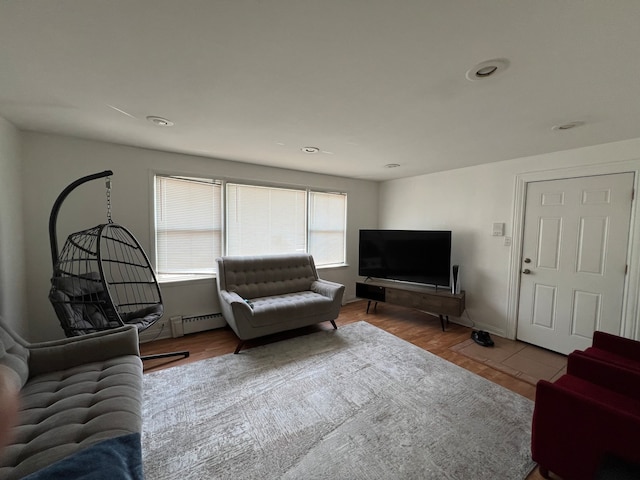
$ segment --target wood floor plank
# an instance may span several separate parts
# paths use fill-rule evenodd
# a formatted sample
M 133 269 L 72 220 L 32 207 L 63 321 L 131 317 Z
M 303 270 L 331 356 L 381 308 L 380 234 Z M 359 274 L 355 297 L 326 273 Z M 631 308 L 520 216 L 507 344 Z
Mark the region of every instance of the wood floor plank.
M 423 312 L 388 304 L 378 304 L 376 310 L 366 314 L 366 301 L 356 301 L 343 306 L 336 322 L 338 327 L 359 321 L 365 321 L 399 337 L 444 359 L 460 366 L 525 397 L 534 400 L 535 396 L 535 386 L 455 352 L 449 348 L 470 338 L 471 328 L 451 323 L 442 331 L 439 318 Z M 159 340 L 142 344 L 141 351 L 143 355 L 173 351 L 190 350 L 190 357 L 185 359 L 174 358 L 144 361 L 145 373 L 231 353 L 235 350 L 238 339 L 228 327 L 214 330 L 192 334 L 177 338 Z M 331 324 L 325 323 L 248 342 L 244 349 L 324 329 L 332 329 Z M 527 480 L 539 480 L 543 479 L 537 468 L 527 477 Z

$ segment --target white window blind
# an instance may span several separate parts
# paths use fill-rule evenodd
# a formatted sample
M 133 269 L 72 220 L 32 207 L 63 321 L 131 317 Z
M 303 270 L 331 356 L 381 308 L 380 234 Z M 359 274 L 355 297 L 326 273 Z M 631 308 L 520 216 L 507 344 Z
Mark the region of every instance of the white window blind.
M 215 258 L 224 255 L 253 255 L 295 252 L 310 252 L 317 266 L 341 265 L 346 261 L 346 194 L 317 192 L 300 189 L 229 183 L 216 180 L 157 175 L 155 180 L 156 270 L 161 281 L 215 275 Z M 226 213 L 222 201 L 223 188 L 226 193 Z M 226 235 L 226 251 L 222 249 Z M 226 224 L 223 229 L 222 219 L 226 217 Z
M 300 190 L 228 183 L 226 187 L 227 193 L 227 255 L 248 255 L 271 254 L 306 251 L 306 191 Z
M 160 279 L 172 278 L 177 275 L 211 275 L 215 273 L 215 258 L 222 254 L 222 220 L 221 185 L 218 181 L 202 179 L 192 179 L 163 176 L 156 176 L 156 268 Z
M 315 264 L 319 266 L 345 263 L 346 239 L 346 195 L 333 193 L 309 192 L 309 246 L 308 251 L 313 255 Z

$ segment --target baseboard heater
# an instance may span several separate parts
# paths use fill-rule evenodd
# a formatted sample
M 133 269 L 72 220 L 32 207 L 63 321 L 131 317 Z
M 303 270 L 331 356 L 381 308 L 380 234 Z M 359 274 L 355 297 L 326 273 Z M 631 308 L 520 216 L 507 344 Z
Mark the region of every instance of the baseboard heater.
M 171 334 L 173 338 L 180 337 L 184 335 L 203 331 L 223 327 L 226 323 L 221 313 L 212 313 L 210 314 L 192 316 L 175 316 L 170 318 Z

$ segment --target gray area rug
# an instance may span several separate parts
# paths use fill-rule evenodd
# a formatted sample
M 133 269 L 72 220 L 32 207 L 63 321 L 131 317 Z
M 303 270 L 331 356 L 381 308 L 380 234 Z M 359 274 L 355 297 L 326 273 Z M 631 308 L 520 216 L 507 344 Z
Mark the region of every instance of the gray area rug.
M 396 337 L 363 321 L 337 329 L 324 331 L 218 357 L 144 375 L 143 457 L 146 479 L 524 479 L 535 465 L 530 457 L 530 430 L 533 402 Z

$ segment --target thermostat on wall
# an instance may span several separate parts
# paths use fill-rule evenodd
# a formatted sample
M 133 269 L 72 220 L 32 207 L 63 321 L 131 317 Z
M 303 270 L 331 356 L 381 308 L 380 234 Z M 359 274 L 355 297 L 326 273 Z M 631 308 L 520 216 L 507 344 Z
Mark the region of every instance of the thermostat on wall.
M 492 234 L 494 236 L 504 236 L 505 232 L 505 223 L 493 223 Z

